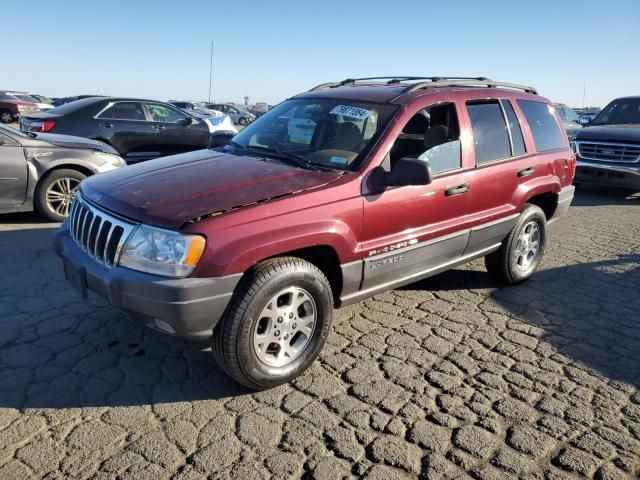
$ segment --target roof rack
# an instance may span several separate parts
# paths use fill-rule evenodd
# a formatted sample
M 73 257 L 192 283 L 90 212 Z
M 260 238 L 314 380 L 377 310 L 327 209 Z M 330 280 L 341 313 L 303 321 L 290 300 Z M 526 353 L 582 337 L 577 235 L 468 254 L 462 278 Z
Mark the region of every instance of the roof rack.
M 391 85 L 401 85 L 401 82 L 406 82 L 417 81 L 419 82 L 407 84 L 403 92 L 406 93 L 433 88 L 457 86 L 469 87 L 478 86 L 482 86 L 490 88 L 496 88 L 498 87 L 524 91 L 528 93 L 537 94 L 537 90 L 532 87 L 523 85 L 494 81 L 486 77 L 457 77 L 435 76 L 431 77 L 413 76 L 386 76 L 382 77 L 376 77 L 354 78 L 346 79 L 340 82 L 329 82 L 318 85 L 308 91 L 316 91 L 331 88 L 336 88 L 349 85 L 355 86 L 357 82 L 374 81 L 387 80 L 382 84 Z

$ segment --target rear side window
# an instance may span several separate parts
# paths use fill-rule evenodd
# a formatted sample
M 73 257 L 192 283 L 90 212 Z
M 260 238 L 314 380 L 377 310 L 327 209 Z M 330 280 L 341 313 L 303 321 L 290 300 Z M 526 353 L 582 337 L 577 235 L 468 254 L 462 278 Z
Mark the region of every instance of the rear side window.
M 480 164 L 510 157 L 511 153 L 510 143 L 508 130 L 502 110 L 498 101 L 490 101 L 486 102 L 479 102 L 467 103 L 467 108 L 471 122 L 473 134 L 476 164 Z
M 509 129 L 511 134 L 512 146 L 512 155 L 517 156 L 524 155 L 526 152 L 523 136 L 519 122 L 511 104 L 509 100 L 502 100 L 501 102 L 505 112 Z
M 109 119 L 130 120 L 147 121 L 141 105 L 139 102 L 117 102 L 100 114 L 97 118 Z
M 541 102 L 526 100 L 517 100 L 518 104 L 522 110 L 528 122 L 534 137 L 536 148 L 539 152 L 563 148 L 565 147 L 565 133 L 561 131 L 554 115 L 554 110 L 552 106 Z

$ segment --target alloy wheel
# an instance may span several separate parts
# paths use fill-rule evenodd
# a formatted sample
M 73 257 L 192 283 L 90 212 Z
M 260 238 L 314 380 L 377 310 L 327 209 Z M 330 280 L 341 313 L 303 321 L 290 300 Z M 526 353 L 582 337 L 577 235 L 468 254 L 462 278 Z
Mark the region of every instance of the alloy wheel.
M 537 222 L 531 221 L 525 225 L 517 239 L 515 251 L 515 258 L 516 256 L 515 266 L 521 271 L 525 272 L 532 268 L 538 256 L 540 245 L 540 229 Z
M 290 287 L 279 292 L 268 301 L 260 314 L 254 330 L 254 351 L 260 361 L 270 366 L 283 367 L 289 364 L 299 357 L 308 346 L 315 330 L 317 318 L 317 311 L 315 302 L 311 295 L 305 290 L 297 287 Z
M 45 193 L 47 206 L 49 209 L 57 214 L 65 217 L 68 216 L 80 181 L 76 179 L 65 177 L 66 178 L 61 178 L 51 184 Z

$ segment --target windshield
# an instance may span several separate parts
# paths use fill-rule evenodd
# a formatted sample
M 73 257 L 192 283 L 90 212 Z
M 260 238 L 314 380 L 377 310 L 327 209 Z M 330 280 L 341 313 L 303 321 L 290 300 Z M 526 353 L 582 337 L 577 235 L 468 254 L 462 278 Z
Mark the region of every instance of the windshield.
M 640 98 L 631 98 L 627 99 L 621 99 L 615 100 L 606 106 L 597 116 L 591 124 L 592 125 L 636 124 L 640 124 Z
M 342 170 L 348 170 L 357 163 L 358 158 L 366 154 L 397 109 L 396 105 L 370 103 L 341 99 L 302 98 L 286 101 L 268 111 L 234 137 L 232 145 L 245 149 L 264 153 L 270 151 L 294 155 L 312 165 Z M 235 146 L 227 146 L 227 150 L 232 152 Z
M 23 94 L 14 94 L 12 95 L 20 100 L 20 101 L 34 103 L 40 103 L 37 99 L 29 95 Z
M 42 95 L 30 95 L 40 101 L 40 103 L 52 104 L 52 100 L 49 98 Z

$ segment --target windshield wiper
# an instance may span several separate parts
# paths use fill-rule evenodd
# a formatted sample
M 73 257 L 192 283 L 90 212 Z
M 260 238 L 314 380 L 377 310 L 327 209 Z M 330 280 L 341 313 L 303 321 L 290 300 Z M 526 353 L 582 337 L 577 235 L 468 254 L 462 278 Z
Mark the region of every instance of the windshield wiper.
M 314 170 L 321 171 L 321 169 L 305 159 L 303 156 L 283 151 L 275 148 L 271 148 L 257 145 L 255 146 L 249 146 L 245 148 L 249 149 L 256 150 L 270 154 L 275 156 L 281 159 L 288 160 L 292 163 L 301 168 Z

